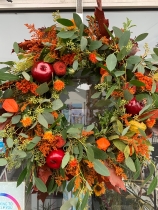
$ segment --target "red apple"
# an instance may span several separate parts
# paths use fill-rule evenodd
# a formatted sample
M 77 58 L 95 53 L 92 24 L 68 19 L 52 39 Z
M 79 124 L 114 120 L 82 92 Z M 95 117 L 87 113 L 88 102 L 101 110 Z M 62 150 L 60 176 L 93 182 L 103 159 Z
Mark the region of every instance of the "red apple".
M 55 169 L 59 169 L 61 165 L 62 161 L 63 158 L 65 154 L 63 150 L 61 149 L 57 149 L 59 150 L 52 150 L 48 155 L 46 158 L 46 164 L 47 164 L 49 168 Z
M 58 76 L 64 76 L 66 73 L 66 67 L 65 63 L 61 61 L 58 61 L 54 63 L 53 66 L 54 73 Z
M 129 101 L 129 103 L 125 105 L 126 111 L 128 114 L 136 115 L 140 113 L 139 112 L 143 109 L 144 106 L 141 102 L 137 101 L 135 97 L 133 99 Z
M 41 83 L 47 82 L 51 81 L 53 74 L 53 68 L 51 64 L 44 62 L 37 62 L 33 67 L 31 71 L 32 77 L 37 81 Z

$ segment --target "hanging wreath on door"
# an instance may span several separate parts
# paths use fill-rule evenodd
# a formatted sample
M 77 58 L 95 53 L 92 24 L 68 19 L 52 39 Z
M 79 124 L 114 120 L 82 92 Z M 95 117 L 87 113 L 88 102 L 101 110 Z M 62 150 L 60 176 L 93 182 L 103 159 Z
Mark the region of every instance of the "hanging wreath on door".
M 25 24 L 32 34 L 30 39 L 20 43 L 15 42 L 13 51 L 17 54 L 19 60 L 15 62 L 9 61 L 0 63 L 8 65 L 0 70 L 0 83 L 1 97 L 0 136 L 4 138 L 5 149 L 0 155 L 0 165 L 7 165 L 8 169 L 17 168 L 23 165 L 24 167 L 17 181 L 18 187 L 25 179 L 28 191 L 38 192 L 38 198 L 44 200 L 48 194 L 65 190 L 72 191 L 74 195 L 66 204 L 78 208 L 85 209 L 88 199 L 93 193 L 97 196 L 104 194 L 107 188 L 117 191 L 126 190 L 125 183 L 127 179 L 138 179 L 142 166 L 148 164 L 154 167 L 150 158 L 152 147 L 148 139 L 151 135 L 150 130 L 154 125 L 158 116 L 158 82 L 158 76 L 156 63 L 158 56 L 157 47 L 148 59 L 149 52 L 148 45 L 144 45 L 145 51 L 143 55 L 136 55 L 138 49 L 138 42 L 146 38 L 147 32 L 131 39 L 131 22 L 128 18 L 122 28 L 114 27 L 109 31 L 109 21 L 105 18 L 100 1 L 97 1 L 98 5 L 93 16 L 87 16 L 87 26 L 83 23 L 79 15 L 74 12 L 71 20 L 62 18 L 58 12 L 53 13 L 54 25 L 37 29 L 33 25 Z M 59 96 L 65 91 L 67 86 L 72 84 L 73 78 L 86 79 L 95 91 L 91 96 L 91 104 L 89 108 L 95 110 L 94 120 L 90 125 L 76 124 L 70 124 L 66 119 L 62 111 L 66 107 Z M 151 183 L 147 193 L 152 193 L 155 186 Z

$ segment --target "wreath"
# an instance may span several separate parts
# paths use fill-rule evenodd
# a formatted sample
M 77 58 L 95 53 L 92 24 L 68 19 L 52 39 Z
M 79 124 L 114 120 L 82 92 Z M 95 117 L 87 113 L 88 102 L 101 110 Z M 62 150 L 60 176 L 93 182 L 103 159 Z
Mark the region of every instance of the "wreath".
M 0 154 L 0 166 L 7 166 L 8 170 L 22 166 L 22 171 L 17 181 L 17 187 L 25 180 L 28 192 L 37 192 L 39 199 L 43 200 L 50 194 L 55 192 L 72 191 L 74 196 L 60 207 L 66 209 L 76 205 L 76 209 L 85 209 L 89 198 L 92 194 L 99 196 L 105 193 L 106 189 L 111 189 L 119 192 L 126 189 L 126 182 L 138 178 L 144 165 L 154 169 L 150 154 L 153 149 L 149 140 L 152 134 L 152 130 L 158 116 L 158 70 L 156 65 L 158 60 L 158 51 L 156 47 L 151 54 L 148 45 L 144 44 L 144 55 L 136 55 L 138 49 L 138 42 L 146 38 L 147 32 L 131 39 L 131 21 L 127 19 L 122 28 L 114 27 L 109 31 L 109 21 L 105 18 L 104 13 L 99 3 L 93 16 L 87 16 L 87 26 L 83 23 L 79 15 L 74 12 L 72 20 L 62 18 L 57 10 L 53 15 L 55 25 L 36 29 L 34 25 L 25 24 L 32 34 L 30 39 L 22 42 L 13 44 L 13 51 L 17 54 L 19 61 L 0 62 L 5 66 L 0 71 L 0 90 L 1 98 L 0 135 L 3 139 L 4 147 Z M 76 124 L 70 124 L 66 119 L 62 111 L 66 106 L 62 101 L 60 95 L 65 92 L 67 86 L 71 86 L 74 78 L 79 80 L 83 78 L 89 83 L 91 92 L 89 109 L 94 110 L 90 125 Z M 153 180 L 148 189 L 148 195 L 155 189 L 155 180 Z M 151 172 L 146 182 L 153 176 Z

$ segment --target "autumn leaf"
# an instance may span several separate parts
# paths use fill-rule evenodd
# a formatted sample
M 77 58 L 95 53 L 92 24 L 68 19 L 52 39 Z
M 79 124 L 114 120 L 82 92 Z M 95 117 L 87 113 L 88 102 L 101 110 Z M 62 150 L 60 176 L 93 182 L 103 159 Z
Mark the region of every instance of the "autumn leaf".
M 19 108 L 17 102 L 13 99 L 6 99 L 5 101 L 4 99 L 3 106 L 2 104 L 3 109 L 7 111 L 8 112 L 14 112 L 12 113 L 18 112 Z
M 149 112 L 142 114 L 143 115 L 139 116 L 139 120 L 140 119 L 147 117 L 150 117 L 150 119 L 154 119 L 158 118 L 158 109 L 154 109 L 156 110 L 148 111 Z
M 46 191 L 45 193 L 38 191 L 37 198 L 37 199 L 42 201 L 44 204 L 44 202 L 48 195 L 48 193 Z
M 99 28 L 99 29 L 101 36 L 107 36 L 105 37 L 109 38 L 109 35 L 104 25 L 106 25 L 108 29 L 109 24 L 109 20 L 105 18 L 104 13 L 104 11 L 99 9 L 100 8 L 95 8 L 95 17 L 98 22 Z
M 52 174 L 52 171 L 50 169 L 47 165 L 43 165 L 45 166 L 40 167 L 38 171 L 38 178 L 40 178 L 46 185 L 46 183 L 48 180 L 49 176 L 53 175 Z
M 120 189 L 124 190 L 125 192 L 126 190 L 125 186 L 124 182 L 123 182 L 121 177 L 116 175 L 114 168 L 110 168 L 106 162 L 105 163 L 105 164 L 108 169 L 110 173 L 110 176 L 106 178 L 110 181 L 105 183 L 109 189 L 111 189 L 115 190 L 115 191 L 120 193 Z

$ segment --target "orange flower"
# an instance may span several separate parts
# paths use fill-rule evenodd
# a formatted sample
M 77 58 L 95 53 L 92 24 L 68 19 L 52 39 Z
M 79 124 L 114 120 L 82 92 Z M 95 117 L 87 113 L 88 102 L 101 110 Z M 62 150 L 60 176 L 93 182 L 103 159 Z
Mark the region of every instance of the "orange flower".
M 56 91 L 58 92 L 64 89 L 65 87 L 65 83 L 62 81 L 58 79 L 58 80 L 55 81 L 53 87 L 55 90 Z
M 156 122 L 156 120 L 154 119 L 147 119 L 146 121 L 146 125 L 148 128 L 152 128 Z
M 107 70 L 103 68 L 100 68 L 100 74 L 103 75 L 108 76 L 109 74 Z M 106 64 L 103 65 L 106 66 Z
M 121 176 L 122 178 L 127 179 L 127 178 L 126 174 L 125 174 L 123 169 L 121 167 L 117 166 L 115 166 L 115 171 L 117 176 Z
M 43 139 L 48 140 L 50 142 L 52 142 L 54 140 L 54 136 L 51 131 L 46 131 L 43 136 Z
M 75 54 L 73 53 L 71 54 L 66 54 L 61 57 L 61 60 L 65 63 L 66 67 L 68 65 L 72 65 L 74 60 Z
M 94 64 L 98 62 L 96 58 L 96 54 L 94 53 L 90 53 L 89 55 L 89 59 L 93 64 L 94 62 Z
M 76 167 L 78 164 L 77 158 L 76 160 L 75 158 L 73 159 L 69 162 L 70 167 L 71 166 L 72 167 Z
M 106 151 L 109 146 L 110 146 L 110 142 L 108 141 L 109 140 L 103 137 L 99 139 L 96 141 L 96 142 L 99 149 Z
M 58 113 L 55 111 L 53 111 L 52 114 L 55 119 L 59 118 L 58 117 Z
M 125 159 L 124 153 L 120 151 L 119 152 L 117 156 L 117 162 L 122 163 Z
M 24 79 L 19 82 L 16 82 L 16 87 L 17 89 L 22 91 L 22 93 L 28 93 L 29 91 L 35 95 L 39 95 L 36 93 L 37 86 L 38 87 L 35 83 L 31 83 L 31 82 Z
M 8 112 L 14 112 L 12 113 L 18 112 L 19 108 L 17 102 L 13 99 L 6 99 L 5 101 L 4 99 L 3 106 L 2 104 L 3 109 L 7 111 Z
M 144 83 L 145 85 L 146 86 L 141 86 L 141 90 L 144 91 L 151 91 L 153 82 L 153 79 L 151 77 L 145 76 L 141 73 L 140 72 L 136 72 L 135 75 L 138 79 L 140 81 Z
M 105 192 L 105 187 L 103 182 L 101 183 L 97 183 L 94 187 L 93 189 L 96 196 L 100 196 L 104 194 Z
M 21 122 L 25 128 L 26 127 L 27 127 L 31 125 L 32 124 L 32 120 L 29 116 L 25 116 L 21 121 Z
M 104 36 L 99 40 L 101 40 L 103 44 L 109 45 L 109 39 L 105 36 Z

